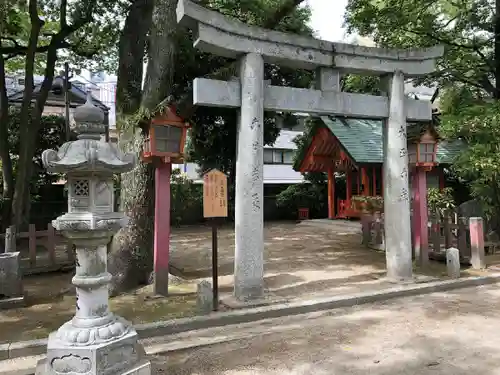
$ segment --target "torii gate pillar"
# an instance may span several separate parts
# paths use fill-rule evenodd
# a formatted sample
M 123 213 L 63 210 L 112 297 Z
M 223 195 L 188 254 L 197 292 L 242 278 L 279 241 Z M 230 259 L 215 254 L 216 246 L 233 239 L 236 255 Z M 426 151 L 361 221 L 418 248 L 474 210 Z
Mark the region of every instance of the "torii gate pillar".
M 264 61 L 261 55 L 251 53 L 244 56 L 241 60 L 240 76 L 241 80 L 241 105 L 237 136 L 235 220 L 235 253 L 234 276 L 234 294 L 237 299 L 255 299 L 263 296 L 263 263 L 264 244 L 263 211 L 263 156 L 264 112 Z

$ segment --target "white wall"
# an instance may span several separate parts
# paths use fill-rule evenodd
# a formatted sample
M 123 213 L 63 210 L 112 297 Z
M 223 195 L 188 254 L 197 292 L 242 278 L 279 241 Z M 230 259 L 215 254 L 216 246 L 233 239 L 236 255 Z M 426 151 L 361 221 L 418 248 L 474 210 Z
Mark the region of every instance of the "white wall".
M 298 172 L 294 171 L 292 165 L 278 164 L 264 164 L 264 184 L 296 184 L 303 181 L 302 175 Z M 302 133 L 298 131 L 282 130 L 274 145 L 270 146 L 263 146 L 267 149 L 282 149 L 295 150 L 296 146 L 293 140 L 297 135 Z M 195 183 L 203 183 L 197 172 L 198 166 L 193 163 L 187 163 L 182 165 L 173 165 L 173 168 L 178 168 L 187 174 L 189 178 L 195 181 Z

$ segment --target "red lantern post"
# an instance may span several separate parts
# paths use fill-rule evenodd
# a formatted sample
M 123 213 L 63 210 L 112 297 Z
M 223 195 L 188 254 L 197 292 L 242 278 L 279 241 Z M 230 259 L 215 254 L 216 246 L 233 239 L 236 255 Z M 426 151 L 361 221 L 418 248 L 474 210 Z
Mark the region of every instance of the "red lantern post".
M 167 107 L 164 112 L 157 115 L 151 120 L 149 132 L 149 136 L 145 141 L 142 156 L 142 160 L 147 163 L 154 163 L 156 167 L 155 172 L 155 212 L 154 235 L 154 270 L 155 274 L 154 287 L 155 294 L 168 296 L 169 255 L 170 233 L 170 183 L 172 163 L 183 163 L 184 149 L 188 124 L 175 114 L 175 110 L 171 107 Z
M 414 166 L 413 185 L 413 241 L 415 248 L 415 253 L 418 258 L 421 265 L 425 266 L 428 261 L 428 227 L 427 186 L 426 173 L 432 169 L 436 164 L 437 141 L 435 135 L 428 130 L 419 138 L 417 142 L 408 145 L 409 164 Z

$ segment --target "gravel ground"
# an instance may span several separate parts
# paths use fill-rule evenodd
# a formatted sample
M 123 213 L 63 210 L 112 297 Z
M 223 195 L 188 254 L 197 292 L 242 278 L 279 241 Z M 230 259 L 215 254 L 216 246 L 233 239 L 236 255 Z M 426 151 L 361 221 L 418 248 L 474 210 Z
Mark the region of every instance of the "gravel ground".
M 500 284 L 442 293 L 438 293 L 343 309 L 263 321 L 232 327 L 225 327 L 191 333 L 191 339 L 196 339 L 196 335 L 214 337 L 237 333 L 249 337 L 225 343 L 168 355 L 157 355 L 152 358 L 158 373 L 172 375 L 325 375 L 329 374 L 340 375 L 406 375 L 411 374 L 428 375 L 470 375 L 474 373 L 485 375 L 500 375 Z

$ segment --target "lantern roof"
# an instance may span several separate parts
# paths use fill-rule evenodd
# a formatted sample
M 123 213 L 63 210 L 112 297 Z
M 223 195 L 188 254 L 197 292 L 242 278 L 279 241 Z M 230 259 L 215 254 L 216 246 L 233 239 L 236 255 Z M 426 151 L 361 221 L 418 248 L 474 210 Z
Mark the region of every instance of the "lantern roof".
M 422 124 L 418 123 L 412 123 L 407 125 L 407 138 L 408 142 L 419 142 L 424 135 L 432 137 L 436 142 L 441 139 L 439 134 L 434 124 L 432 123 L 426 123 Z
M 85 104 L 76 108 L 73 113 L 73 118 L 76 123 L 92 123 L 101 124 L 104 122 L 105 114 L 101 109 L 94 105 L 91 93 L 88 92 Z
M 136 162 L 136 158 L 135 154 L 128 154 L 122 153 L 114 143 L 105 142 L 102 136 L 105 131 L 104 118 L 103 112 L 98 108 L 93 105 L 91 96 L 88 94 L 86 103 L 75 110 L 74 117 L 76 124 L 74 129 L 78 136 L 78 140 L 64 143 L 58 150 L 45 150 L 42 154 L 42 162 L 49 172 L 60 173 L 86 173 L 90 174 L 97 173 L 117 174 L 127 172 L 133 169 Z

